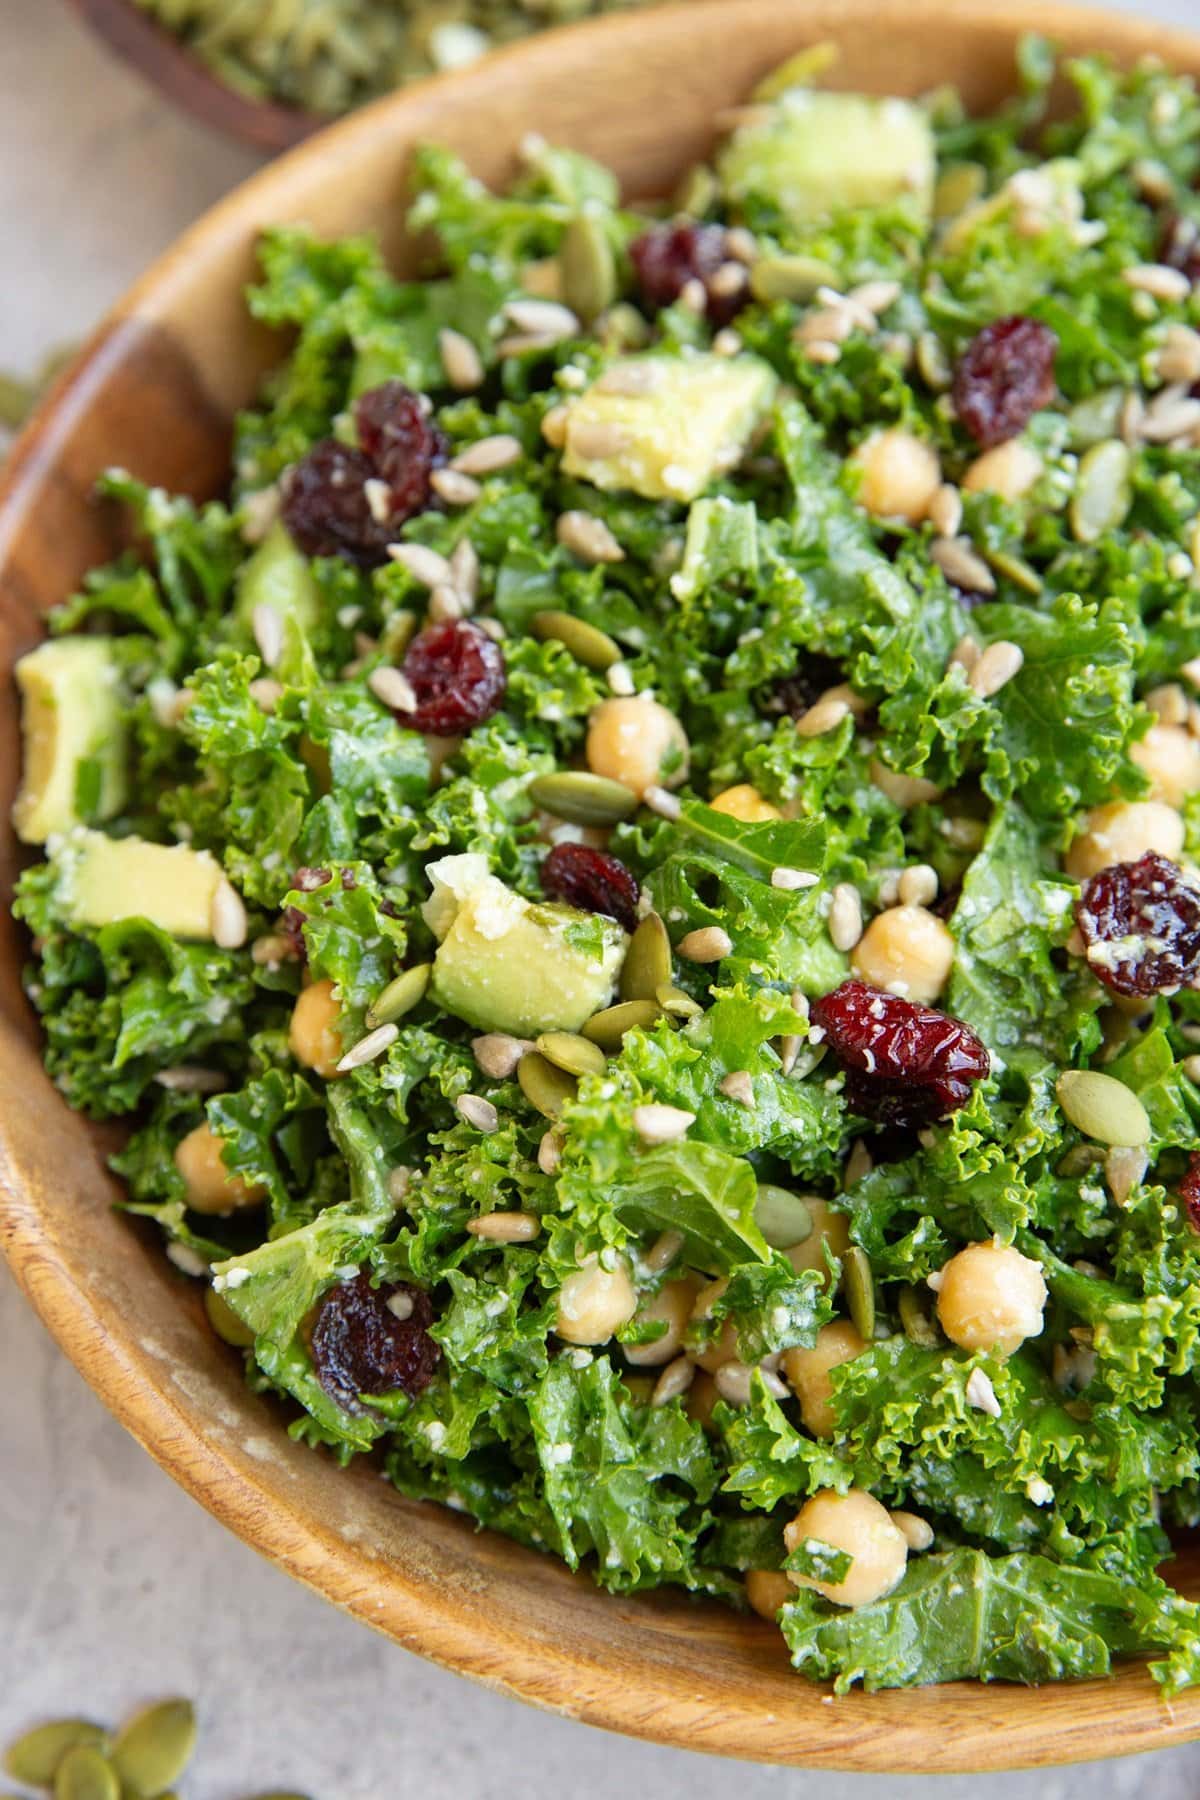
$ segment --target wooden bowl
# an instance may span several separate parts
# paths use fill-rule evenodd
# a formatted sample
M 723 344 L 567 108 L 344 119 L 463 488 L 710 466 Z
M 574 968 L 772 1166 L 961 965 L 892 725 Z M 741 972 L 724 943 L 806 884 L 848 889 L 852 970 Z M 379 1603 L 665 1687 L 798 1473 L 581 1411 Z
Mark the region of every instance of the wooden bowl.
M 60 1344 L 118 1418 L 186 1489 L 257 1549 L 359 1618 L 441 1664 L 578 1719 L 677 1746 L 760 1760 L 881 1771 L 947 1771 L 1037 1765 L 1159 1748 L 1200 1734 L 1200 1692 L 1164 1706 L 1142 1666 L 1127 1665 L 1112 1679 L 1037 1691 L 966 1684 L 836 1700 L 792 1673 L 774 1627 L 680 1595 L 611 1599 L 555 1562 L 472 1526 L 454 1513 L 400 1499 L 365 1464 L 347 1472 L 287 1439 L 275 1406 L 246 1393 L 239 1361 L 205 1329 L 196 1291 L 127 1218 L 113 1213 L 99 1136 L 69 1111 L 45 1077 L 18 978 L 25 948 L 14 925 L 0 925 L 0 1228 L 16 1277 Z M 993 106 L 1011 86 L 1015 40 L 1027 29 L 1047 31 L 1070 53 L 1106 48 L 1125 61 L 1149 50 L 1200 76 L 1200 39 L 1073 7 L 918 0 L 693 0 L 691 5 L 575 26 L 373 106 L 262 172 L 194 227 L 108 318 L 16 445 L 0 495 L 0 816 L 6 819 L 17 776 L 18 718 L 8 669 L 39 637 L 41 615 L 117 544 L 118 522 L 88 499 L 95 477 L 109 463 L 204 497 L 226 478 L 230 413 L 248 400 L 280 345 L 248 321 L 239 295 L 253 268 L 256 229 L 271 221 L 306 219 L 324 233 L 377 229 L 402 265 L 404 171 L 413 143 L 436 138 L 465 153 L 483 178 L 504 180 L 518 139 L 532 127 L 612 162 L 631 191 L 661 194 L 711 142 L 713 113 L 743 99 L 758 76 L 804 44 L 828 38 L 841 45 L 840 82 L 881 93 L 911 93 L 951 80 L 974 107 Z M 10 888 L 18 854 L 10 836 L 0 840 L 0 887 Z M 1183 1586 L 1200 1593 L 1200 1559 L 1189 1553 L 1175 1567 Z

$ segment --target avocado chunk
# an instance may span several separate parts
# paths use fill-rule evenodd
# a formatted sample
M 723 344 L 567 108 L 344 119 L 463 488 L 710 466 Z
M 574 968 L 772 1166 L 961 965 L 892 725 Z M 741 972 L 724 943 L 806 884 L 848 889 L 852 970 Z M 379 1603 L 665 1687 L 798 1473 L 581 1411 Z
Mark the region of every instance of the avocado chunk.
M 471 853 L 444 858 L 428 867 L 433 891 L 422 911 L 440 943 L 434 962 L 430 995 L 447 1011 L 479 1029 L 529 1038 L 547 1030 L 575 1031 L 610 1002 L 628 939 L 616 922 L 560 904 L 530 904 L 489 872 L 485 857 Z
M 296 546 L 282 521 L 277 520 L 242 569 L 239 580 L 236 612 L 239 622 L 248 629 L 252 628 L 254 611 L 262 604 L 270 608 L 285 620 L 291 616 L 306 633 L 318 622 L 321 604 L 320 593 L 306 558 Z
M 633 492 L 647 498 L 690 501 L 741 460 L 751 436 L 775 397 L 776 379 L 768 366 L 753 356 L 723 357 L 708 353 L 679 356 L 653 355 L 625 358 L 613 364 L 571 407 L 567 418 L 563 470 L 604 490 Z
M 185 845 L 163 846 L 134 837 L 115 839 L 97 831 L 78 828 L 51 842 L 50 855 L 58 874 L 58 897 L 61 916 L 70 927 L 100 927 L 133 918 L 143 918 L 177 939 L 212 940 L 211 916 L 214 897 L 224 875 L 220 865 L 207 851 L 196 851 Z
M 41 844 L 51 835 L 83 823 L 111 818 L 122 808 L 126 794 L 126 741 L 119 673 L 108 638 L 77 636 L 48 641 L 18 661 L 14 670 L 21 694 L 24 743 L 24 779 L 13 809 L 14 828 L 24 843 Z
M 924 221 L 930 219 L 937 160 L 933 134 L 924 111 L 909 101 L 795 87 L 781 95 L 766 118 L 752 120 L 737 130 L 721 152 L 716 165 L 728 199 L 736 205 L 753 197 L 774 204 L 792 226 L 801 228 L 844 211 L 877 208 L 908 198 Z

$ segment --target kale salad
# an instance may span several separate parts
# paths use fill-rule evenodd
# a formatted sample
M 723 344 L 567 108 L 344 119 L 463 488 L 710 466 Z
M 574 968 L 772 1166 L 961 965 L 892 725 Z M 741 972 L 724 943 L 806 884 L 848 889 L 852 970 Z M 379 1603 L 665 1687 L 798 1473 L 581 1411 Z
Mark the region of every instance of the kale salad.
M 27 741 L 17 831 L 46 852 L 19 884 L 50 1074 L 71 1106 L 130 1127 L 113 1164 L 224 1340 L 302 1440 L 344 1462 L 367 1456 L 402 1494 L 448 1505 L 627 1594 L 669 1583 L 776 1619 L 797 1670 L 846 1690 L 975 1677 L 1032 1683 L 1098 1674 L 1142 1652 L 1168 1695 L 1200 1678 L 1200 1611 L 1168 1582 L 1172 1537 L 1200 1523 L 1200 153 L 1200 103 L 1189 81 L 1085 58 L 1060 70 L 1074 103 L 1050 114 L 1053 51 L 1030 41 L 1005 108 L 975 120 L 950 93 L 884 101 L 827 90 L 814 51 L 764 81 L 668 205 L 627 206 L 605 167 L 529 137 L 512 190 L 495 196 L 436 146 L 416 158 L 414 222 L 439 245 L 425 280 L 395 280 L 372 243 L 271 230 L 248 306 L 288 352 L 238 426 L 228 498 L 199 506 L 113 471 L 102 490 L 131 515 L 140 547 L 90 575 L 19 669 Z

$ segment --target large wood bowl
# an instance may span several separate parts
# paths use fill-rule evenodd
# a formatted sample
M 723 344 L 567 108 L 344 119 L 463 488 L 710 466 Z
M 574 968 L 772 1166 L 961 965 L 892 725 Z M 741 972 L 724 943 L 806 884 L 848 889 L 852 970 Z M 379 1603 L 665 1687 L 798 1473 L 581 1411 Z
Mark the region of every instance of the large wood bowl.
M 347 1472 L 287 1439 L 274 1406 L 245 1392 L 239 1361 L 211 1338 L 190 1285 L 111 1203 L 100 1141 L 63 1103 L 41 1071 L 36 1030 L 20 993 L 21 935 L 0 925 L 0 1229 L 16 1277 L 60 1344 L 118 1418 L 198 1501 L 276 1563 L 401 1644 L 504 1691 L 598 1725 L 682 1747 L 762 1760 L 869 1770 L 956 1770 L 1044 1764 L 1159 1748 L 1200 1734 L 1200 1692 L 1163 1705 L 1142 1666 L 1126 1665 L 1113 1679 L 1039 1691 L 966 1685 L 831 1700 L 791 1672 L 775 1628 L 681 1596 L 611 1599 L 558 1565 L 435 1507 L 405 1502 L 364 1465 Z M 109 317 L 17 444 L 0 491 L 0 815 L 6 819 L 17 775 L 18 719 L 9 666 L 39 638 L 41 615 L 116 545 L 117 522 L 88 499 L 95 477 L 109 463 L 204 497 L 224 482 L 231 411 L 248 400 L 280 345 L 249 323 L 239 295 L 253 268 L 255 232 L 269 221 L 306 219 L 324 233 L 377 229 L 402 265 L 404 168 L 414 142 L 434 137 L 465 153 L 483 178 L 504 179 L 520 134 L 532 128 L 609 160 L 632 192 L 663 192 L 711 141 L 713 113 L 742 99 L 760 74 L 805 43 L 829 38 L 841 45 L 840 81 L 878 92 L 913 93 L 952 80 L 974 107 L 994 105 L 1010 87 L 1015 39 L 1027 29 L 1048 30 L 1070 53 L 1104 47 L 1125 61 L 1149 50 L 1200 76 L 1200 40 L 1106 14 L 1036 4 L 943 4 L 938 0 L 694 0 L 691 5 L 573 27 L 372 107 L 268 168 L 200 221 Z M 8 835 L 0 843 L 0 887 L 10 888 L 18 851 Z M 1175 1567 L 1183 1586 L 1200 1593 L 1200 1559 L 1187 1553 Z

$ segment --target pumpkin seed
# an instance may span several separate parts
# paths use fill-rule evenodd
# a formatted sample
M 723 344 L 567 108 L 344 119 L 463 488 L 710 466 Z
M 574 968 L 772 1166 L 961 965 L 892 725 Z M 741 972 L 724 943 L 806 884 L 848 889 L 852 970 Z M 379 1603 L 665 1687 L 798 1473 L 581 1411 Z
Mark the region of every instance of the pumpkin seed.
M 552 1120 L 558 1117 L 567 1103 L 575 1097 L 577 1090 L 576 1080 L 573 1076 L 537 1052 L 529 1052 L 522 1058 L 517 1070 L 518 1082 L 525 1096 L 538 1112 Z
M 671 984 L 664 984 L 657 989 L 655 997 L 660 1007 L 672 1018 L 687 1019 L 699 1016 L 703 1011 L 702 1006 L 683 990 Z
M 803 302 L 811 299 L 819 288 L 836 286 L 838 278 L 837 271 L 827 264 L 814 257 L 782 254 L 762 257 L 754 263 L 750 273 L 750 285 L 754 298 L 764 303 L 779 301 Z
M 841 52 L 831 41 L 822 40 L 795 53 L 767 75 L 753 90 L 752 99 L 756 104 L 769 102 L 796 88 L 810 87 L 835 65 Z
M 1113 387 L 1101 390 L 1076 403 L 1067 414 L 1070 447 L 1078 451 L 1085 450 L 1105 440 L 1111 440 L 1118 431 L 1126 399 L 1125 390 Z
M 204 1305 L 209 1323 L 216 1335 L 224 1342 L 239 1349 L 252 1347 L 255 1341 L 255 1333 L 242 1321 L 225 1300 L 223 1296 L 210 1286 L 204 1291 Z
M 1117 438 L 1111 438 L 1092 445 L 1081 459 L 1069 512 L 1071 527 L 1077 541 L 1087 544 L 1095 543 L 1122 524 L 1132 503 L 1131 469 L 1133 456 L 1127 445 Z
M 1061 1159 L 1055 1168 L 1055 1174 L 1061 1178 L 1072 1179 L 1082 1177 L 1092 1169 L 1105 1161 L 1106 1152 L 1095 1144 L 1079 1144 L 1072 1147 Z
M 146 1800 L 155 1800 L 176 1782 L 186 1767 L 194 1751 L 196 1739 L 195 1711 L 191 1702 L 185 1699 L 172 1699 L 147 1708 L 130 1721 L 118 1734 L 112 1747 L 112 1762 L 124 1785 Z
M 638 798 L 635 792 L 618 782 L 584 771 L 564 771 L 539 776 L 529 783 L 527 793 L 535 806 L 570 823 L 600 826 L 615 824 L 628 818 L 637 808 Z
M 898 1310 L 902 1328 L 909 1341 L 922 1348 L 932 1349 L 940 1347 L 941 1338 L 933 1321 L 922 1305 L 916 1289 L 908 1283 L 899 1290 Z
M 955 217 L 981 198 L 986 190 L 987 180 L 986 170 L 978 163 L 965 162 L 949 165 L 940 173 L 934 190 L 933 207 L 935 219 L 940 222 Z
M 564 1031 L 552 1031 L 539 1036 L 536 1041 L 536 1050 L 557 1068 L 577 1077 L 589 1074 L 602 1073 L 606 1065 L 603 1051 L 592 1041 L 578 1034 Z
M 661 1015 L 661 1008 L 655 1001 L 640 999 L 617 1004 L 594 1015 L 582 1028 L 582 1035 L 605 1051 L 616 1054 L 620 1050 L 626 1033 L 632 1029 L 650 1029 Z
M 97 1747 L 86 1745 L 80 1745 L 68 1751 L 59 1764 L 54 1780 L 54 1800 L 121 1800 L 121 1789 L 114 1767 Z
M 622 658 L 621 648 L 607 633 L 564 611 L 549 610 L 536 613 L 531 620 L 532 631 L 539 640 L 555 640 L 561 642 L 571 655 L 588 669 L 605 671 Z
M 1069 1070 L 1060 1075 L 1056 1084 L 1056 1092 L 1060 1107 L 1069 1121 L 1086 1136 L 1104 1144 L 1122 1147 L 1134 1147 L 1148 1142 L 1151 1135 L 1150 1121 L 1140 1097 L 1118 1079 L 1095 1070 Z
M 670 940 L 664 923 L 657 913 L 649 913 L 640 922 L 632 935 L 621 972 L 619 987 L 620 998 L 625 1001 L 656 1000 L 659 988 L 671 984 L 672 964 Z
M 602 224 L 590 214 L 579 214 L 570 221 L 565 231 L 559 253 L 562 300 L 583 322 L 590 323 L 616 299 L 618 290 L 616 263 L 610 239 Z
M 4 1772 L 14 1779 L 34 1787 L 48 1788 L 52 1785 L 59 1765 L 68 1752 L 78 1747 L 105 1748 L 108 1742 L 108 1734 L 103 1727 L 85 1719 L 67 1718 L 44 1723 L 23 1734 L 6 1752 L 3 1763 Z
M 714 170 L 706 164 L 692 165 L 680 182 L 672 199 L 673 210 L 687 215 L 692 218 L 703 218 L 719 197 L 719 184 Z
M 1041 578 L 1033 568 L 1021 558 L 1004 550 L 987 549 L 983 553 L 985 562 L 1000 576 L 1011 581 L 1028 593 L 1036 595 L 1042 592 L 1043 584 Z
M 773 1248 L 785 1251 L 807 1240 L 814 1229 L 811 1211 L 803 1198 L 789 1190 L 772 1184 L 759 1184 L 754 1210 L 755 1222 L 767 1243 Z
M 873 1276 L 866 1252 L 860 1246 L 851 1246 L 842 1258 L 843 1287 L 852 1322 L 862 1338 L 869 1344 L 873 1340 L 875 1324 L 875 1297 Z
M 915 348 L 915 358 L 917 369 L 927 387 L 932 391 L 940 393 L 950 387 L 953 377 L 953 370 L 946 352 L 936 333 L 923 331 L 917 338 Z
M 611 307 L 597 327 L 604 348 L 611 352 L 644 348 L 651 342 L 652 332 L 650 324 L 636 308 L 625 302 L 619 302 Z
M 392 614 L 384 625 L 379 641 L 379 649 L 386 661 L 392 664 L 402 658 L 416 631 L 418 620 L 415 612 L 405 609 L 401 609 Z
M 365 1023 L 370 1031 L 382 1025 L 396 1022 L 414 1008 L 425 995 L 432 972 L 432 963 L 421 963 L 409 968 L 388 983 L 366 1010 Z

